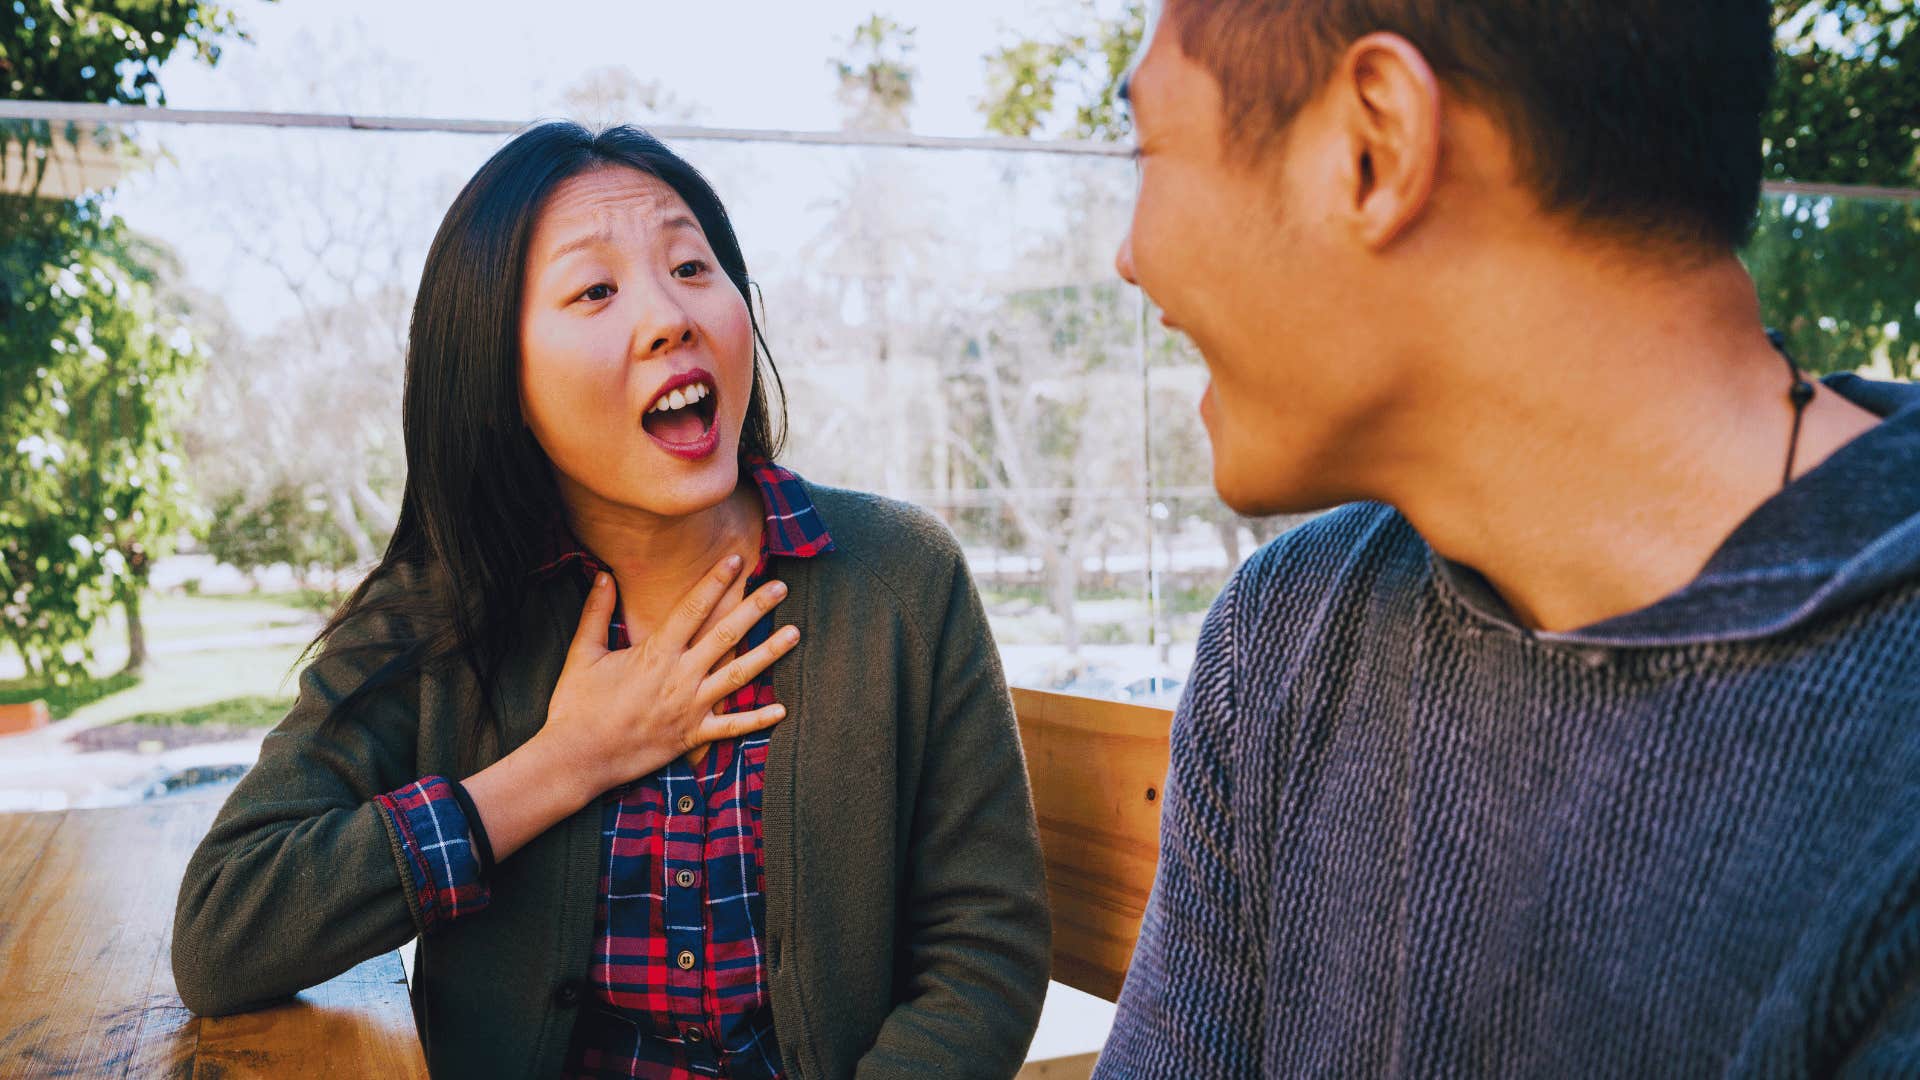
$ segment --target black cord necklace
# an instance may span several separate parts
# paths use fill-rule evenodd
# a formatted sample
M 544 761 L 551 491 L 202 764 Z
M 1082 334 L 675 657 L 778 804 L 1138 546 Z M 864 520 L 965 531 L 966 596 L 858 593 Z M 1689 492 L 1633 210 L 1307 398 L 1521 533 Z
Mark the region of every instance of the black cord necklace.
M 1792 381 L 1789 389 L 1788 398 L 1794 413 L 1782 484 L 1783 488 L 1791 483 L 1799 438 L 1806 409 L 1815 397 L 1815 388 L 1804 376 L 1794 358 L 1786 347 L 1784 334 L 1776 329 L 1769 328 L 1766 332 L 1769 341 L 1787 363 Z

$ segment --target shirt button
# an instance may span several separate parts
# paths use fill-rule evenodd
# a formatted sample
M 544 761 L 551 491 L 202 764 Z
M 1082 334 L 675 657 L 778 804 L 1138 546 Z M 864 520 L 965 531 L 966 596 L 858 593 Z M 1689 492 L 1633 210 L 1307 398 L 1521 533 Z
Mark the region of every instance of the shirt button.
M 695 881 L 695 876 L 692 870 L 686 869 L 681 869 L 677 874 L 675 879 L 678 886 L 684 888 L 688 888 L 692 887 Z
M 691 951 L 683 950 L 678 954 L 677 963 L 680 969 L 684 971 L 692 969 L 696 963 L 696 957 Z
M 690 795 L 681 795 L 677 802 L 677 809 L 681 814 L 691 813 L 694 807 L 694 798 Z
M 694 1027 L 688 1027 L 685 1031 L 684 1037 L 687 1042 L 697 1044 L 702 1042 L 704 1038 L 704 1034 L 700 1028 Z

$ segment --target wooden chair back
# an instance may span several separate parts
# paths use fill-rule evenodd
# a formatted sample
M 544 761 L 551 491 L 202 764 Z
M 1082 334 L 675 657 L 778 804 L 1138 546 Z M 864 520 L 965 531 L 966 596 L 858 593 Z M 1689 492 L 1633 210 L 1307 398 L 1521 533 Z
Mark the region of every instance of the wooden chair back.
M 1162 786 L 1168 769 L 1170 710 L 1015 688 L 1013 695 L 1033 789 L 1046 867 L 1053 922 L 1053 979 L 1107 1000 L 1117 999 L 1128 966 L 1157 865 Z

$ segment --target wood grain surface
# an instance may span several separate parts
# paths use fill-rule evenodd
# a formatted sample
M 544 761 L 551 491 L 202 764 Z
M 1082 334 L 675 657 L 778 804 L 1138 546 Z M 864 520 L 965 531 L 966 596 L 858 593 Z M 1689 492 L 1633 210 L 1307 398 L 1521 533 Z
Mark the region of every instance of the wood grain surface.
M 1053 979 L 1110 1001 L 1117 999 L 1132 952 L 1157 865 L 1161 790 L 1168 767 L 1170 710 L 1016 688 L 1013 695 L 1033 789 L 1046 866 L 1054 932 Z
M 113 809 L 0 815 L 0 1078 L 55 1077 L 117 1078 L 365 1077 L 426 1078 L 398 953 L 385 954 L 275 1007 L 236 1016 L 203 1020 L 190 1014 L 174 992 L 169 953 L 173 908 L 184 866 L 218 809 L 211 801 L 167 801 Z

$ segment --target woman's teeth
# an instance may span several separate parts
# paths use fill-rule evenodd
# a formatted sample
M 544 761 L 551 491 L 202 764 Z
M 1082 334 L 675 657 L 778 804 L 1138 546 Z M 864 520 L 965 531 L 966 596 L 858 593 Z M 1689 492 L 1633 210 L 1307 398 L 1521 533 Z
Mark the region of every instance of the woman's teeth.
M 660 397 L 648 411 L 653 412 L 664 412 L 684 408 L 705 399 L 712 392 L 710 387 L 703 383 L 699 383 L 680 388 Z

